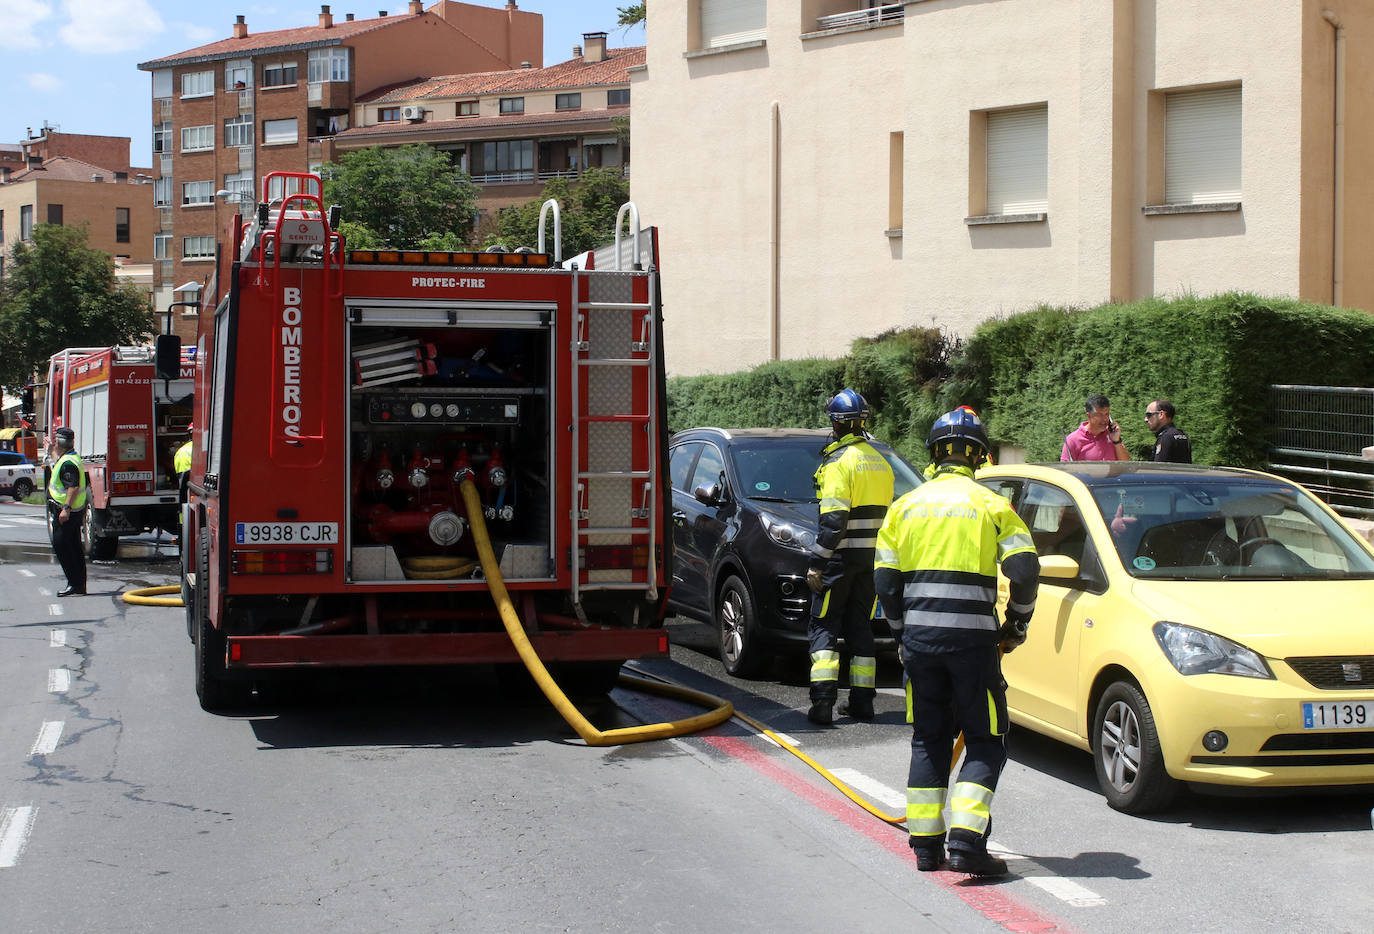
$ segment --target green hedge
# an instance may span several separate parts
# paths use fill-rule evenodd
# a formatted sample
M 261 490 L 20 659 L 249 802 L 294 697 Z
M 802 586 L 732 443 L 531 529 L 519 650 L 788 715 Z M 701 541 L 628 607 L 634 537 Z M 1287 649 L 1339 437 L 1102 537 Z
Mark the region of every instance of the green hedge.
M 1167 397 L 1178 408 L 1177 424 L 1191 435 L 1196 462 L 1260 467 L 1266 462 L 1266 387 L 1274 382 L 1374 387 L 1374 317 L 1361 311 L 1237 293 L 1201 298 L 1155 299 L 1083 310 L 1043 307 L 983 323 L 962 346 L 933 329 L 909 329 L 856 340 L 845 359 L 779 361 L 734 374 L 675 378 L 669 381 L 669 422 L 673 430 L 699 425 L 822 427 L 824 402 L 842 385 L 859 389 L 874 410 L 873 432 L 918 464 L 925 462 L 924 439 L 933 418 L 959 404 L 971 404 L 985 417 L 993 441 L 1025 447 L 1029 461 L 1057 460 L 1064 435 L 1082 421 L 1084 397 L 1097 391 L 1108 396 L 1132 457 L 1148 458 L 1154 443 L 1142 415 L 1150 400 Z

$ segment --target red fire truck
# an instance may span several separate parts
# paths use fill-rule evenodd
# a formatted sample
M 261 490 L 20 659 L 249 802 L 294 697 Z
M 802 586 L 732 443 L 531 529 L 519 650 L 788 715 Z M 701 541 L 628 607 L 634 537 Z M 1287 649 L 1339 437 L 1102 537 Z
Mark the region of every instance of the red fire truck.
M 184 588 L 201 706 L 214 709 L 246 700 L 253 684 L 285 668 L 518 662 L 476 558 L 471 522 L 458 486 L 473 478 L 503 579 L 536 651 L 558 673 L 604 692 L 624 659 L 667 653 L 662 620 L 668 573 L 665 394 L 654 230 L 634 231 L 633 240 L 615 250 L 627 269 L 601 269 L 591 253 L 560 266 L 557 205 L 552 203 L 555 249 L 536 251 L 463 253 L 344 250 L 336 208 L 324 211 L 316 176 L 272 172 L 254 216 L 235 219 L 227 294 L 201 322 L 196 353 L 195 442 L 185 521 Z M 269 206 L 267 192 L 278 177 L 289 196 Z
M 113 558 L 121 536 L 162 529 L 175 536 L 179 517 L 178 480 L 173 468 L 173 453 L 189 438 L 195 365 L 193 348 L 181 355 L 179 378 L 172 380 L 157 379 L 152 347 L 80 347 L 64 349 L 49 359 L 42 428 L 49 435 L 57 427 L 70 426 L 90 481 L 90 499 L 83 532 L 89 557 L 100 559 Z

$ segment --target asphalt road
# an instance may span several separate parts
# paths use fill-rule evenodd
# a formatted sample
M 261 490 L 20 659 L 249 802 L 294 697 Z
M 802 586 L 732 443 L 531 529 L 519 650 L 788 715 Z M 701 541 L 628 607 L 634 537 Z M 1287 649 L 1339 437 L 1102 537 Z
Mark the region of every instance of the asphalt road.
M 268 695 L 259 706 L 230 717 L 205 714 L 196 702 L 182 610 L 126 605 L 119 591 L 175 581 L 175 550 L 150 538 L 124 544 L 118 561 L 90 566 L 90 596 L 57 599 L 63 576 L 48 554 L 41 510 L 1 501 L 0 515 L 0 932 L 302 931 L 1002 931 L 1367 931 L 1374 903 L 1367 880 L 1374 853 L 1370 794 L 1227 798 L 1188 796 L 1169 813 L 1148 819 L 1125 817 L 1105 807 L 1087 755 L 1018 731 L 994 807 L 994 842 L 1009 853 L 1014 875 L 992 884 L 916 872 L 902 833 L 849 803 L 805 766 L 737 721 L 693 737 L 606 749 L 585 747 L 542 699 L 505 691 L 486 670 L 371 672 L 314 677 Z M 707 627 L 674 620 L 672 657 L 637 667 L 728 698 L 860 789 L 883 811 L 900 813 L 908 750 L 896 662 L 883 660 L 877 721 L 819 730 L 806 722 L 805 664 L 780 664 L 768 680 L 741 681 L 722 674 Z M 585 712 L 602 729 L 693 713 L 674 702 L 620 689 Z

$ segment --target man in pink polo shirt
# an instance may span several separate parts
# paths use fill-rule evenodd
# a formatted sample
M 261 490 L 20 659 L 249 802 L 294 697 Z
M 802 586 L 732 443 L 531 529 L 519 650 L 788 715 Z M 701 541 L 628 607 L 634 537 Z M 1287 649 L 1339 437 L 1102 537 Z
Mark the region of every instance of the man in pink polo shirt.
M 1066 435 L 1060 457 L 1060 461 L 1098 461 L 1129 460 L 1129 453 L 1121 441 L 1120 426 L 1110 418 L 1110 405 L 1106 396 L 1094 393 L 1085 400 L 1086 420 L 1075 430 Z

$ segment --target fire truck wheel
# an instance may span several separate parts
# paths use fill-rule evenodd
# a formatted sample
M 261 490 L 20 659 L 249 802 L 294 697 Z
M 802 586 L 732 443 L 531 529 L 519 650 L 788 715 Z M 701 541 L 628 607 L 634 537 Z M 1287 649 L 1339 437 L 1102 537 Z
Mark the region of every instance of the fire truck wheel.
M 86 510 L 83 530 L 88 557 L 93 560 L 111 560 L 116 556 L 118 545 L 118 536 L 106 536 L 104 532 L 108 521 L 108 511 L 91 506 Z
M 757 675 L 763 669 L 764 659 L 758 638 L 754 602 L 746 584 L 737 576 L 732 575 L 726 579 L 720 593 L 716 610 L 716 624 L 721 662 L 728 673 L 736 677 L 747 678 Z
M 209 539 L 207 531 L 202 529 L 198 545 L 197 574 L 198 583 L 195 601 L 195 682 L 197 694 L 203 709 L 213 711 L 235 706 L 245 698 L 244 686 L 225 677 L 225 640 L 223 632 L 212 625 L 208 613 L 208 588 L 198 584 L 202 580 L 207 580 L 209 558 Z

